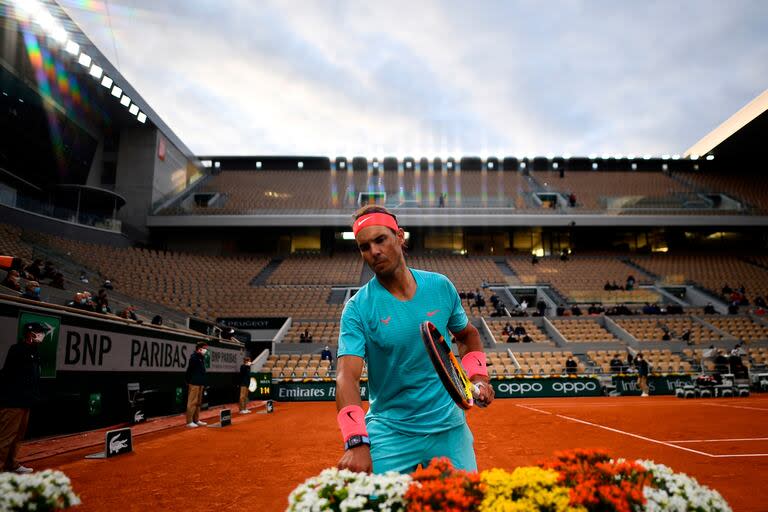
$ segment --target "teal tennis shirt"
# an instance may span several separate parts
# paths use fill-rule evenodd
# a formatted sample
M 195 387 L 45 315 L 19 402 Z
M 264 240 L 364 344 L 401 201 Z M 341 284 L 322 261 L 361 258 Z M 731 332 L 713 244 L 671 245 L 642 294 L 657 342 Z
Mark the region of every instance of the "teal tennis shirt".
M 446 276 L 432 272 L 410 269 L 418 288 L 410 301 L 402 301 L 396 298 L 374 278 L 347 302 L 343 311 L 340 326 L 338 357 L 353 355 L 364 358 L 368 365 L 369 410 L 366 416 L 366 422 L 376 421 L 397 431 L 409 434 L 427 434 L 441 432 L 465 423 L 464 413 L 450 398 L 434 368 L 420 336 L 420 323 L 430 320 L 448 340 L 448 332 L 459 332 L 466 327 L 468 320 L 455 287 Z

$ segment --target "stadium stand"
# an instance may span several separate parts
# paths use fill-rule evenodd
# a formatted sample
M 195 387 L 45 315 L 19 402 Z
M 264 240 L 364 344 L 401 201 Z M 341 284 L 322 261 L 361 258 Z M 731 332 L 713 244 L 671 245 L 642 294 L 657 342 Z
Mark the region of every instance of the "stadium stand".
M 652 281 L 635 268 L 622 261 L 616 256 L 570 256 L 567 261 L 554 257 L 542 258 L 534 265 L 529 257 L 508 257 L 507 262 L 524 284 L 550 284 L 562 295 L 572 302 L 581 303 L 601 303 L 605 304 L 657 302 L 660 296 L 655 292 L 637 288 L 642 284 L 647 284 Z M 629 275 L 636 279 L 635 289 L 629 291 L 621 290 L 607 291 L 603 288 L 607 282 L 615 283 L 623 288 Z
M 707 316 L 702 318 L 717 328 L 726 332 L 739 340 L 747 342 L 762 340 L 768 340 L 768 327 L 746 316 Z
M 716 332 L 686 316 L 671 315 L 673 316 L 655 316 L 651 318 L 625 318 L 615 319 L 616 323 L 639 341 L 663 341 L 663 337 L 666 331 L 673 342 L 679 340 L 685 332 L 690 331 L 690 342 L 695 344 L 708 343 L 721 340 L 722 336 Z
M 533 343 L 542 344 L 553 344 L 552 340 L 532 321 L 519 318 L 507 318 L 503 319 L 487 319 L 486 323 L 491 331 L 497 343 L 506 343 L 508 335 L 504 333 L 504 328 L 508 323 L 512 328 L 516 327 L 518 323 L 521 323 L 526 332 L 526 335 L 530 337 Z
M 577 320 L 554 319 L 552 322 L 556 329 L 565 337 L 568 342 L 578 343 L 591 342 L 615 342 L 620 341 L 615 336 L 599 324 L 593 318 Z
M 297 255 L 286 258 L 270 276 L 267 280 L 267 285 L 306 285 L 337 284 L 358 285 L 364 263 L 358 254 L 349 254 L 347 255 L 334 255 L 333 257 L 316 255 Z
M 742 176 L 735 174 L 705 173 L 693 173 L 689 172 L 678 174 L 682 179 L 693 186 L 705 192 L 718 193 L 724 193 L 743 201 L 750 207 L 760 212 L 768 212 L 768 186 L 764 180 L 755 179 L 749 176 Z

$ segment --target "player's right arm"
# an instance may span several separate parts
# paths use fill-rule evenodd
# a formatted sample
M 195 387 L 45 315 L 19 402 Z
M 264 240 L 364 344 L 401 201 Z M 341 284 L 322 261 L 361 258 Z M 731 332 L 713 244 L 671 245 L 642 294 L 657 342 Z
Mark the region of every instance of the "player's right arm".
M 336 385 L 336 400 L 339 423 L 345 422 L 349 428 L 354 428 L 353 423 L 361 423 L 358 428 L 365 432 L 364 417 L 362 413 L 362 403 L 360 397 L 360 379 L 363 368 L 364 358 L 348 355 L 338 358 L 338 363 Z M 347 469 L 357 472 L 372 472 L 372 462 L 369 444 L 360 444 L 360 445 L 346 449 L 338 464 L 338 469 Z

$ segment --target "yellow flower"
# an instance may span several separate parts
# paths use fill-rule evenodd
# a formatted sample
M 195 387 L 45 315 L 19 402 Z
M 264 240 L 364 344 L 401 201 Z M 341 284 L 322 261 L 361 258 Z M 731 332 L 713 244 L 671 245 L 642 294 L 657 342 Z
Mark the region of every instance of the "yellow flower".
M 480 507 L 480 512 L 534 512 L 538 511 L 559 512 L 584 512 L 583 508 L 569 506 L 569 490 L 565 487 L 557 485 L 558 473 L 553 470 L 548 470 L 536 467 L 518 467 L 511 473 L 501 469 L 488 470 L 481 473 L 481 479 L 486 487 L 485 497 Z

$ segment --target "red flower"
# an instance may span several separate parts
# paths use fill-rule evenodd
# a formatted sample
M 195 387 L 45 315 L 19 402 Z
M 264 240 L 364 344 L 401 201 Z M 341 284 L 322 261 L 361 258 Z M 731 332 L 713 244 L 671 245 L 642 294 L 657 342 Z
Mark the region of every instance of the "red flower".
M 405 497 L 409 504 L 407 510 L 415 512 L 435 512 L 440 511 L 459 512 L 476 510 L 483 498 L 484 489 L 478 474 L 454 469 L 450 462 L 447 458 L 436 458 L 425 468 L 419 469 L 412 474 L 414 481 L 406 493 Z

